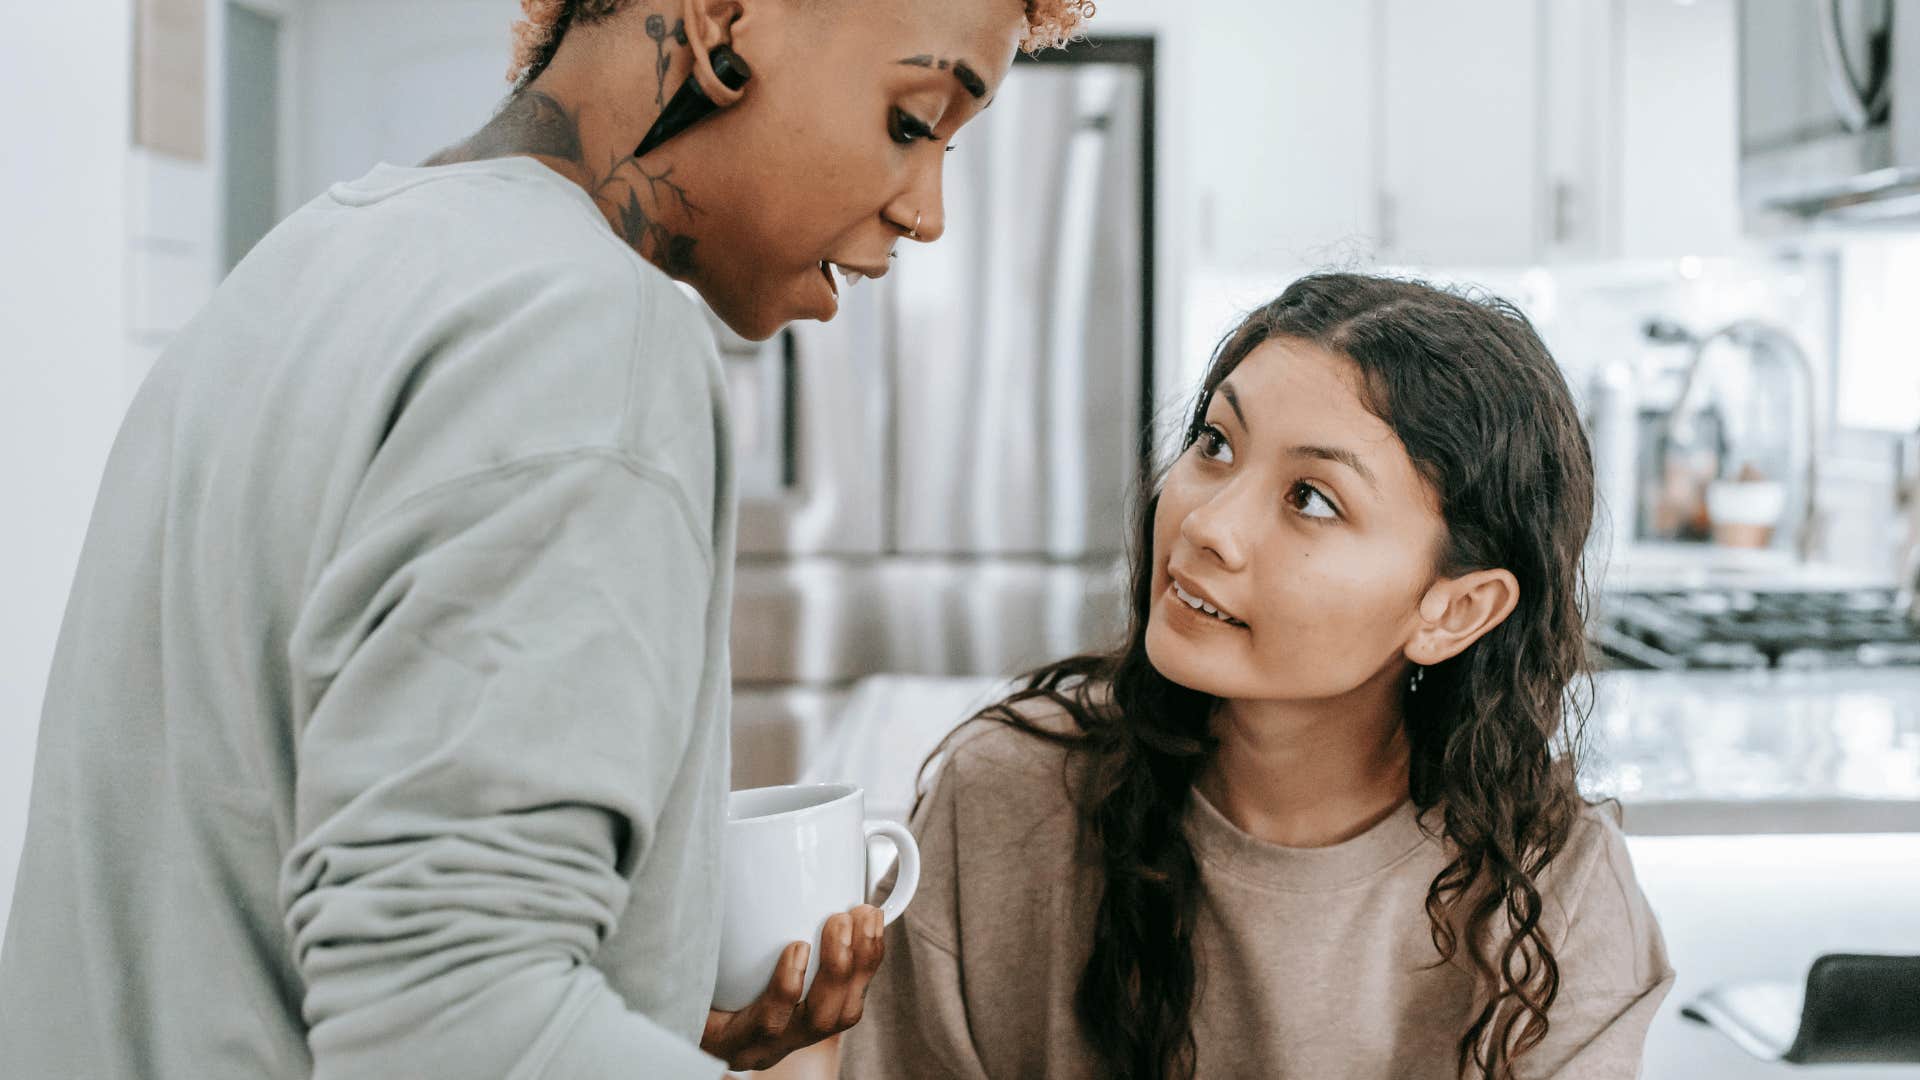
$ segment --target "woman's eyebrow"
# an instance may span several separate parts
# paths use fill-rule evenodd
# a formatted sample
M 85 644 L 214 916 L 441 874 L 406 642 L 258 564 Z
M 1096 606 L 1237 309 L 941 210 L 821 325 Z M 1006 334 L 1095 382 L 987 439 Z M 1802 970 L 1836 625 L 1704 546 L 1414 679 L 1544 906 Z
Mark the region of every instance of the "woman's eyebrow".
M 987 96 L 987 88 L 984 81 L 967 62 L 936 58 L 930 54 L 921 54 L 898 61 L 900 65 L 951 71 L 962 87 L 976 100 Z
M 1344 465 L 1359 475 L 1377 490 L 1379 486 L 1377 477 L 1358 455 L 1344 448 L 1315 445 L 1296 445 L 1287 450 L 1288 456 L 1330 461 Z M 1230 381 L 1223 381 L 1218 387 L 1239 420 L 1242 428 L 1251 431 L 1234 389 Z
M 1235 414 L 1238 418 L 1242 427 L 1250 432 L 1250 426 L 1247 421 L 1231 382 L 1223 381 L 1219 388 Z
M 1331 461 L 1344 465 L 1359 475 L 1377 490 L 1379 486 L 1376 476 L 1356 454 L 1343 448 L 1314 445 L 1300 445 L 1289 448 L 1288 452 L 1289 456 Z

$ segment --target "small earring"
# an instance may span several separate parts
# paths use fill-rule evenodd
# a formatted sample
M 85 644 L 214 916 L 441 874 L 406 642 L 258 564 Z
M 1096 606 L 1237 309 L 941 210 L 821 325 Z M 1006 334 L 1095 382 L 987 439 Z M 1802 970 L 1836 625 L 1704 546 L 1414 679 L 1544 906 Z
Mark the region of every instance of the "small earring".
M 1408 685 L 1408 689 L 1409 693 L 1418 691 L 1423 681 L 1426 670 L 1424 666 L 1416 665 L 1413 673 L 1410 677 Z

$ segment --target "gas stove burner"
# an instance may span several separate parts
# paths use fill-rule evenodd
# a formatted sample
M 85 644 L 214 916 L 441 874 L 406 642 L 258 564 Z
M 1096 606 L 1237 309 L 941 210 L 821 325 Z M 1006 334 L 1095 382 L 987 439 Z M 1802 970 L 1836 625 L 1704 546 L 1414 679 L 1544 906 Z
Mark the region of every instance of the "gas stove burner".
M 1650 669 L 1809 669 L 1920 666 L 1920 629 L 1897 604 L 1892 589 L 1860 589 L 1841 591 L 1760 591 L 1725 589 L 1707 590 L 1628 592 L 1609 596 L 1590 633 L 1592 648 L 1604 667 Z

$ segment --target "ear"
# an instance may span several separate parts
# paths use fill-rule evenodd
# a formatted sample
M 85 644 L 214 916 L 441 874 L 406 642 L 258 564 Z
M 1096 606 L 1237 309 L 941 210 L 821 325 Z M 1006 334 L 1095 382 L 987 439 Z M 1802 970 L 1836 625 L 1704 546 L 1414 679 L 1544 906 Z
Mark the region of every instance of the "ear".
M 733 45 L 735 30 L 747 13 L 741 0 L 681 0 L 680 5 L 692 63 L 692 76 L 709 99 L 722 108 L 735 104 L 744 97 L 746 89 L 735 90 L 726 86 L 714 71 L 709 54 L 717 45 Z M 742 56 L 751 64 L 753 58 Z
M 1422 598 L 1419 608 L 1419 625 L 1404 650 L 1407 659 L 1422 666 L 1429 666 L 1454 657 L 1512 615 L 1520 595 L 1516 577 L 1507 569 L 1487 569 L 1436 582 Z

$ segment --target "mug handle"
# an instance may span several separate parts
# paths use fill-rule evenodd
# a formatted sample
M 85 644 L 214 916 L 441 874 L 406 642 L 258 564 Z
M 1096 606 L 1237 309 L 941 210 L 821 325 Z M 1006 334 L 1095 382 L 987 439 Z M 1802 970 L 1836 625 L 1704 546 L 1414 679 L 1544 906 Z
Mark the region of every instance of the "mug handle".
M 920 859 L 916 841 L 906 826 L 894 821 L 874 820 L 865 823 L 865 835 L 869 839 L 878 834 L 893 841 L 898 853 L 899 871 L 894 888 L 882 908 L 884 924 L 891 925 L 905 910 L 917 889 L 920 873 Z

